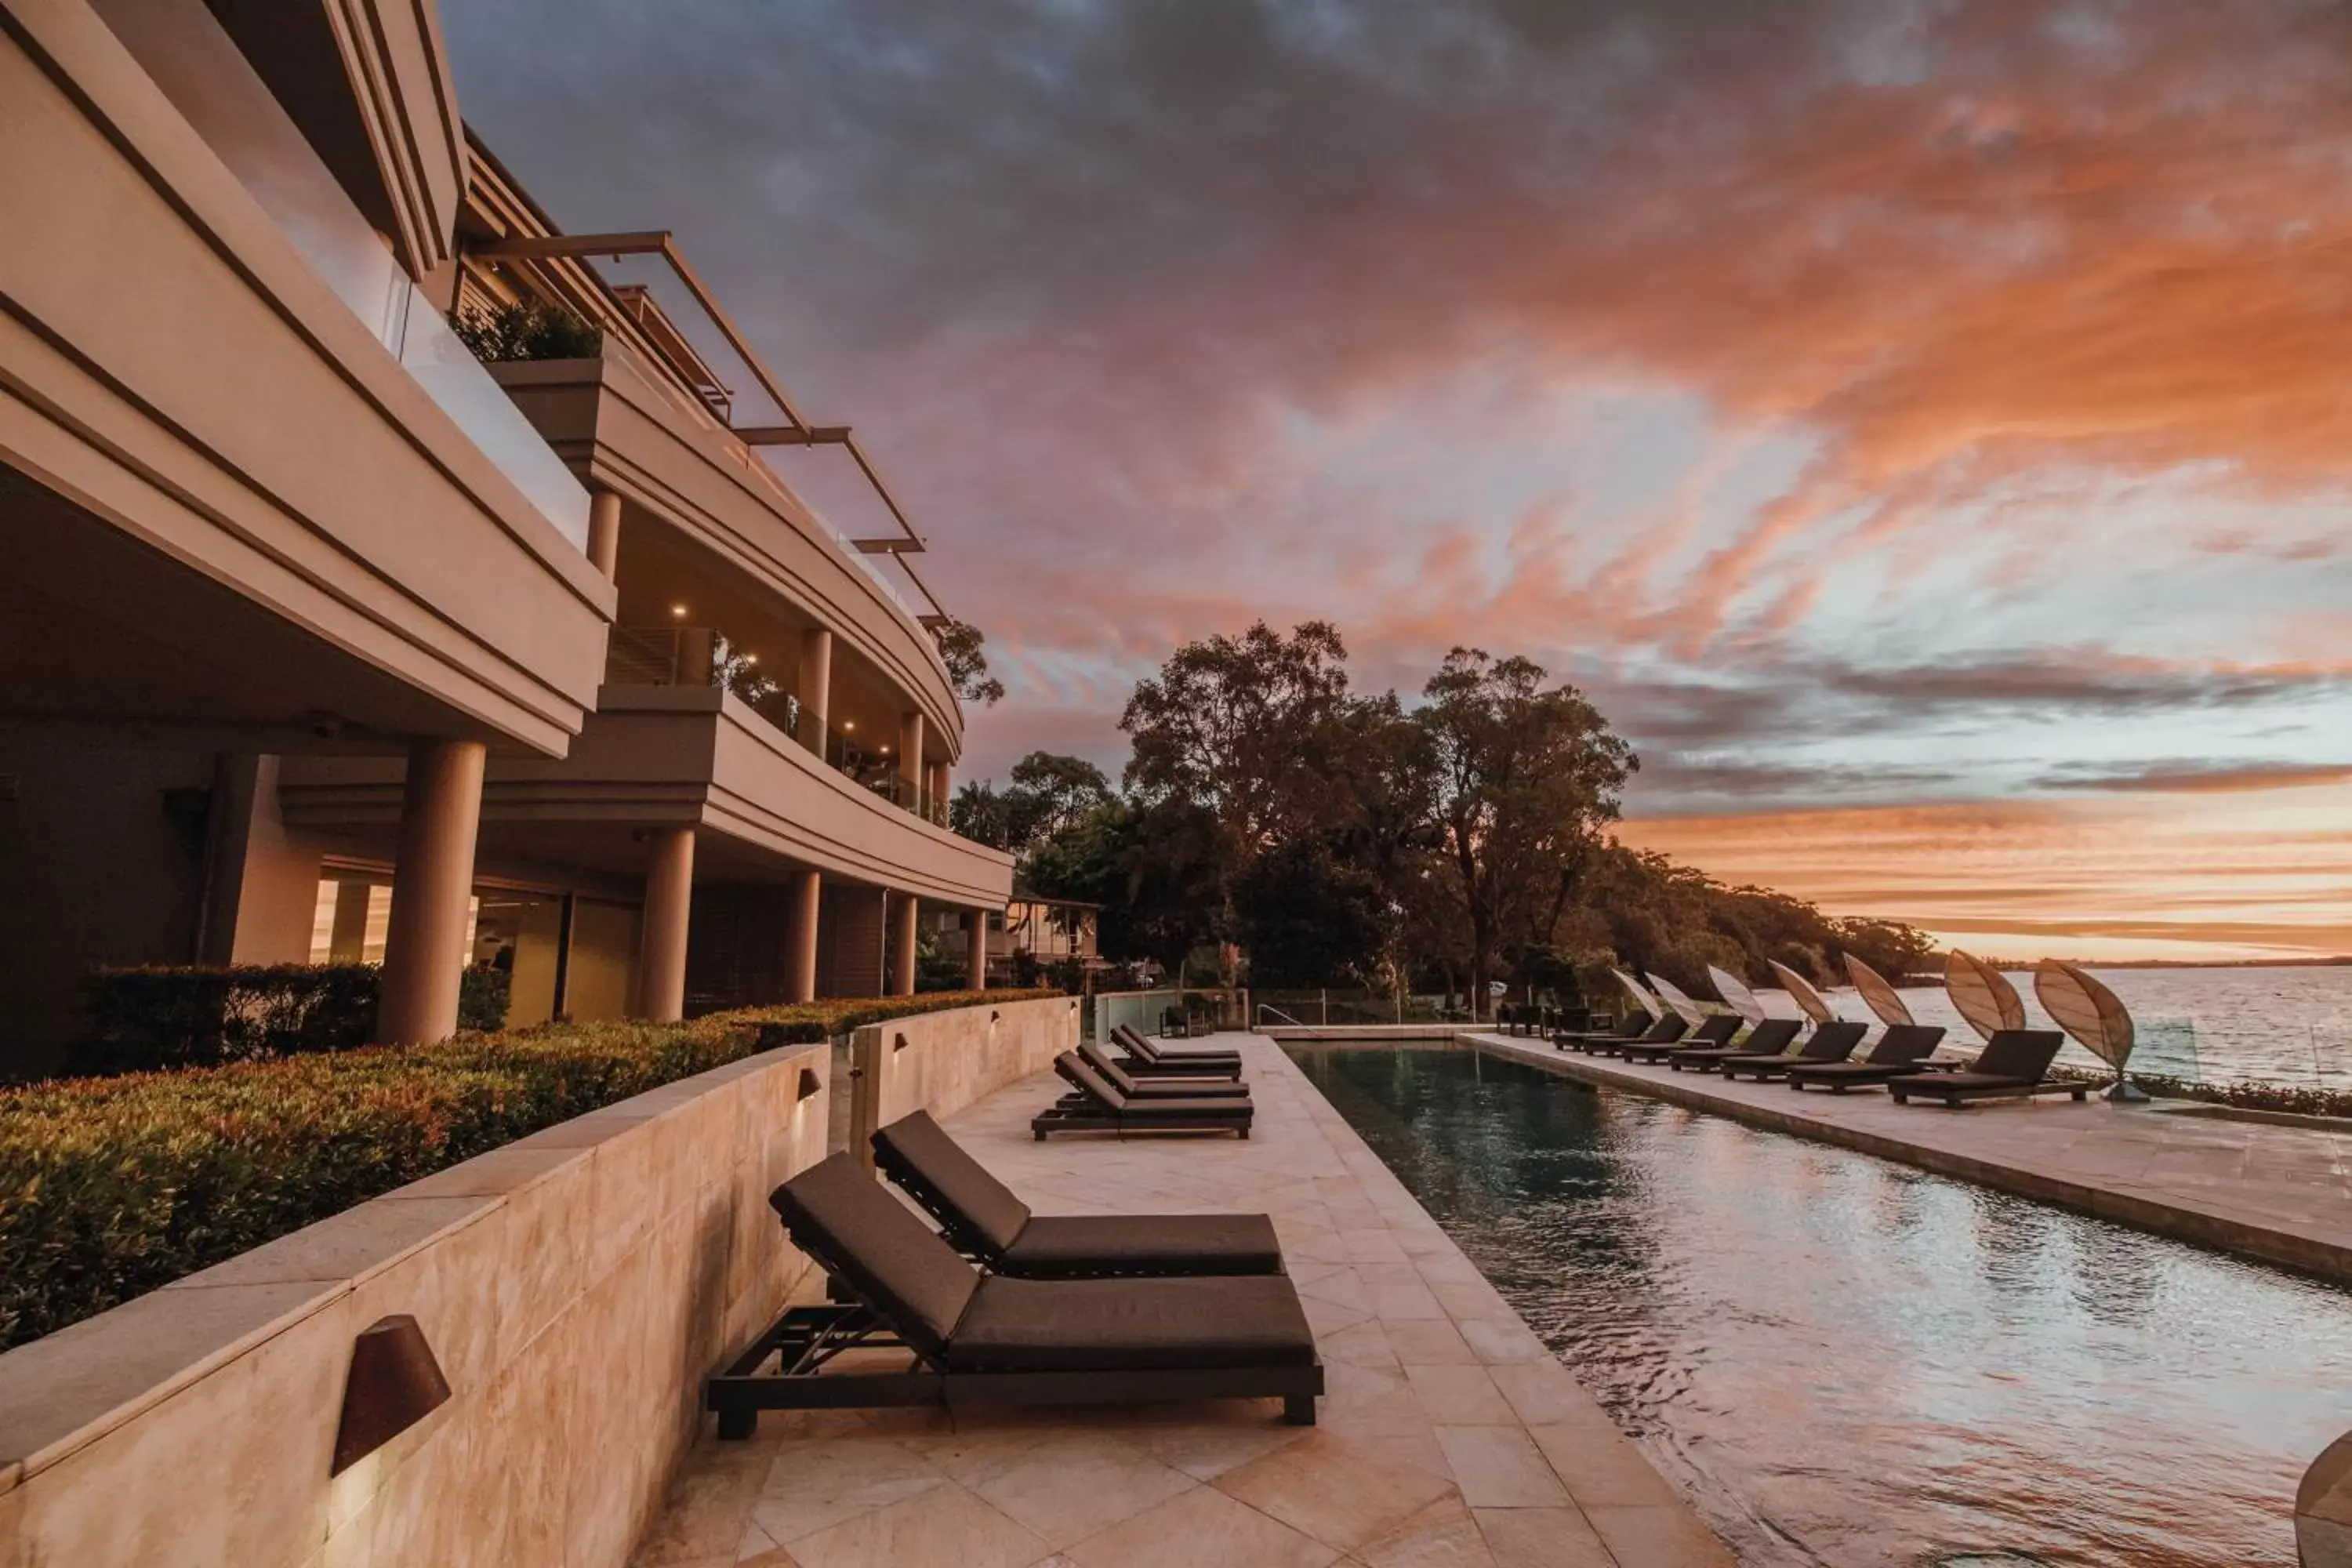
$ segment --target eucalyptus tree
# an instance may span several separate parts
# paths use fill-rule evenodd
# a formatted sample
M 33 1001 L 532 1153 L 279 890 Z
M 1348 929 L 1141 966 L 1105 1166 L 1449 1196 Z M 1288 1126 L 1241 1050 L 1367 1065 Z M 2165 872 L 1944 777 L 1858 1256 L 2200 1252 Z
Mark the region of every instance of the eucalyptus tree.
M 1578 876 L 1604 842 L 1603 830 L 1619 816 L 1622 787 L 1639 763 L 1631 748 L 1580 691 L 1567 685 L 1545 688 L 1546 670 L 1523 657 L 1495 658 L 1481 649 L 1455 647 L 1423 689 L 1427 701 L 1415 716 L 1430 735 L 1434 768 L 1435 813 L 1443 858 L 1453 873 L 1452 893 L 1466 928 L 1472 1005 L 1484 1009 L 1488 981 L 1506 937 L 1558 923 L 1575 893 Z

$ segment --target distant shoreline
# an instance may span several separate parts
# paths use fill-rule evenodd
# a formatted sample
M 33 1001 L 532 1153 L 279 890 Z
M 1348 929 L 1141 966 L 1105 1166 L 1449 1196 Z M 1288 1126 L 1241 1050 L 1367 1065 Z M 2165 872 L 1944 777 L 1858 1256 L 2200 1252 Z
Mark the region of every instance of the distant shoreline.
M 2083 968 L 2101 970 L 2237 969 L 2352 967 L 2352 954 L 2317 957 L 2256 960 L 2217 960 L 2147 959 L 2126 961 L 2072 960 Z M 2003 971 L 2022 971 L 2033 969 L 2039 961 L 2008 958 L 1986 958 L 1986 962 Z M 1941 984 L 1941 975 L 1907 976 L 1906 980 L 1927 984 Z

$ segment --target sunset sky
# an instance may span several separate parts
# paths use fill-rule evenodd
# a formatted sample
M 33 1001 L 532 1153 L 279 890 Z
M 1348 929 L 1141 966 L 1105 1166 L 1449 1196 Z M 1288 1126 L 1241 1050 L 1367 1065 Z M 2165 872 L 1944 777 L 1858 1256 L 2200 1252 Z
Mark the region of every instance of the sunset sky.
M 2352 952 L 2352 16 L 2338 4 L 1737 4 L 1730 0 L 1498 0 L 1437 6 L 1345 0 L 786 4 L 515 0 L 444 6 L 463 112 L 568 229 L 670 229 L 814 419 L 855 424 L 934 543 L 924 570 L 952 610 L 983 627 L 1009 698 L 971 718 L 967 777 L 986 777 L 1033 746 L 1123 759 L 1115 717 L 1133 682 L 1188 637 L 1316 616 L 1342 627 L 1359 688 L 1414 689 L 1452 644 L 1527 654 L 1590 691 L 1643 756 L 1623 833 L 1735 880 L 1759 880 L 2009 957 Z M 845 527 L 867 503 L 834 471 L 786 471 Z

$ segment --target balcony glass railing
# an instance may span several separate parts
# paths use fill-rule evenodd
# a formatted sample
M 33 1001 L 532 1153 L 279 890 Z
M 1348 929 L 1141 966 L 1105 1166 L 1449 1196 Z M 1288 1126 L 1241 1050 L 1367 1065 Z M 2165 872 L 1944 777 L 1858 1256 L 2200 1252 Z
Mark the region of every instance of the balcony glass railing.
M 609 635 L 604 684 L 617 686 L 685 686 L 722 688 L 780 733 L 823 759 L 826 765 L 892 804 L 942 826 L 946 826 L 946 802 L 928 799 L 919 785 L 900 774 L 896 758 L 858 747 L 847 733 L 821 727 L 793 694 L 762 670 L 755 656 L 745 654 L 715 627 L 674 626 L 615 626 Z

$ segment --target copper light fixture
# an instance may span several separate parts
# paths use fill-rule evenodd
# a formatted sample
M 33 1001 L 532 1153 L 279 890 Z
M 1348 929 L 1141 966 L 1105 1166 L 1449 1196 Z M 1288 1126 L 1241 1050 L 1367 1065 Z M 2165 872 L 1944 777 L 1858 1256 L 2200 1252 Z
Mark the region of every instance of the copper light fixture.
M 380 1319 L 356 1337 L 330 1473 L 337 1476 L 419 1421 L 448 1399 L 451 1390 L 415 1317 L 399 1313 Z

